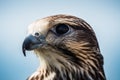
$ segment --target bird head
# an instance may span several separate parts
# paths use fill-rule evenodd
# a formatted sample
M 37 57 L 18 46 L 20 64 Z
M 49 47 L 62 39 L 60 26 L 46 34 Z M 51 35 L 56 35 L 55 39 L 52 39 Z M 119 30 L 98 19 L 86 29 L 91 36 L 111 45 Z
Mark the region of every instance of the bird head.
M 51 16 L 44 18 L 38 20 L 29 25 L 28 30 L 28 35 L 25 39 L 22 47 L 24 55 L 26 56 L 26 50 L 30 51 L 33 50 L 34 50 L 35 54 L 39 57 L 40 61 L 40 66 L 46 68 L 52 69 L 56 69 L 62 73 L 62 69 L 67 69 L 67 71 L 71 70 L 74 71 L 78 69 L 82 72 L 91 70 L 94 75 L 96 73 L 92 70 L 94 69 L 100 71 L 103 64 L 103 58 L 100 52 L 97 40 L 94 32 L 90 25 L 87 22 L 80 18 L 74 17 L 76 16 L 66 15 L 53 15 L 55 16 Z M 102 72 L 98 72 L 102 75 L 100 76 L 103 76 Z

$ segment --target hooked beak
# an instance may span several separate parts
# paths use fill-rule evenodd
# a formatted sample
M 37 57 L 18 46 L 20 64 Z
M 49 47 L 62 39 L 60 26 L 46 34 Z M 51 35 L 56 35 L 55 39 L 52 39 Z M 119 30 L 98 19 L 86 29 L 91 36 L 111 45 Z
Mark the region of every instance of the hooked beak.
M 30 35 L 26 37 L 23 43 L 22 48 L 22 49 L 24 56 L 26 56 L 26 52 L 24 51 L 29 50 L 27 51 L 33 50 L 39 48 L 41 48 L 45 42 L 45 37 L 43 35 L 37 36 Z

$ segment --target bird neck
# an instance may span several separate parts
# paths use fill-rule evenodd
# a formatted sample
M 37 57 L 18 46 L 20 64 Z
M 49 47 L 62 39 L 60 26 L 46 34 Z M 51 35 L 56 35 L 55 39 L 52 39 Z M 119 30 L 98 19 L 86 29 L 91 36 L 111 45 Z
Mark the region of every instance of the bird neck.
M 60 57 L 59 53 L 51 53 L 49 50 L 46 55 L 46 53 L 39 54 L 40 62 L 40 66 L 38 70 L 40 73 L 41 71 L 40 76 L 42 76 L 45 78 L 42 80 L 50 80 L 48 79 L 54 80 L 105 80 L 105 77 L 103 71 L 102 73 L 103 69 L 102 66 L 98 65 L 99 64 L 95 58 L 93 57 L 98 57 L 99 59 L 101 55 L 101 60 L 102 58 L 101 54 L 94 55 L 91 53 L 89 53 L 89 56 L 85 57 L 83 55 L 80 55 L 84 57 L 79 58 L 75 58 L 77 59 L 71 57 L 69 58 L 63 58 L 62 52 L 61 54 L 60 52 L 61 56 Z M 65 53 L 69 55 L 70 53 L 71 52 L 64 51 Z M 84 59 L 81 58 L 86 58 Z M 99 76 L 99 79 L 98 78 Z

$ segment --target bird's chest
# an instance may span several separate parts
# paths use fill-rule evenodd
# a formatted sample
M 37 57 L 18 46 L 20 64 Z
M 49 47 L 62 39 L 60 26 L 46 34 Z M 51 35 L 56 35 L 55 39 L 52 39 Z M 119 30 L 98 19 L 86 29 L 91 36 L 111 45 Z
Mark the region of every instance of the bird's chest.
M 38 71 L 34 72 L 28 79 L 29 80 L 54 80 L 54 78 L 56 74 L 55 72 L 46 72 L 42 71 L 44 72 Z

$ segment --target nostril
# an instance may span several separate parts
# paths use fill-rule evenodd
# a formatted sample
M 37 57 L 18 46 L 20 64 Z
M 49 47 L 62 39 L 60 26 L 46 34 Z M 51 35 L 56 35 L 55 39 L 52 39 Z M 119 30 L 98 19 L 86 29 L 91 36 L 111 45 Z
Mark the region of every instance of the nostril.
M 37 31 L 35 34 L 36 37 L 39 37 L 40 35 Z

